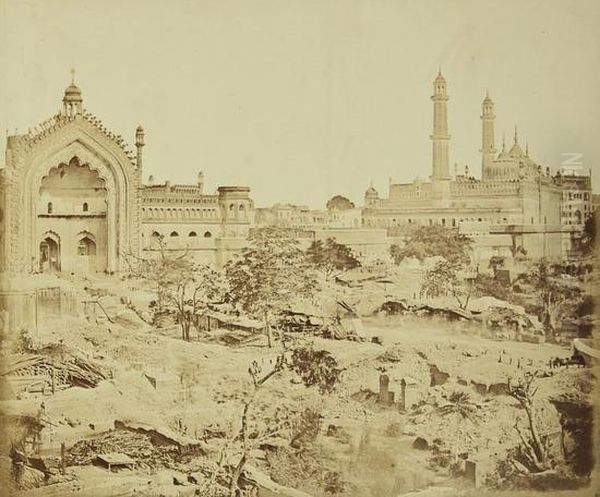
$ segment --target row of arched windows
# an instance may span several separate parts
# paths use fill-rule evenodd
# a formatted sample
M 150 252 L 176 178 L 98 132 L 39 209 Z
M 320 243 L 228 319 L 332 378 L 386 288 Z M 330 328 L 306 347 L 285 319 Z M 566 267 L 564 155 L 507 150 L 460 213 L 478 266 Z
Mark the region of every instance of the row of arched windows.
M 47 212 L 48 214 L 52 214 L 53 212 L 53 204 L 52 202 L 48 202 L 47 207 Z M 84 212 L 88 212 L 89 210 L 89 206 L 87 202 L 84 202 L 82 205 L 82 211 Z
M 244 204 L 239 204 L 239 206 L 237 209 L 237 210 L 242 211 L 246 210 Z M 229 205 L 229 210 L 232 211 L 236 210 L 236 205 L 232 203 L 232 204 Z
M 151 218 L 191 218 L 202 217 L 215 218 L 218 216 L 216 208 L 187 208 L 183 209 L 159 208 L 142 208 L 142 213 L 147 215 Z
M 205 231 L 203 235 L 204 238 L 211 238 L 213 234 L 209 231 Z M 194 231 L 190 231 L 187 236 L 190 237 L 196 237 L 199 235 Z M 172 231 L 169 236 L 172 237 L 179 237 L 179 233 L 176 231 Z M 155 231 L 152 233 L 152 237 L 157 237 L 161 236 L 159 232 Z

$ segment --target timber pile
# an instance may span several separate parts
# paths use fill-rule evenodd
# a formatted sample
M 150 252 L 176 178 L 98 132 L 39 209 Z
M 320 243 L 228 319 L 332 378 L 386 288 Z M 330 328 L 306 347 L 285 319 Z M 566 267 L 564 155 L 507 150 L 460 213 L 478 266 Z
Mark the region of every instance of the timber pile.
M 79 441 L 68 450 L 67 460 L 69 465 L 92 465 L 100 454 L 116 452 L 122 453 L 135 460 L 138 465 L 144 465 L 153 469 L 162 467 L 177 468 L 179 462 L 184 462 L 179 454 L 177 445 L 161 446 L 154 445 L 148 435 L 124 430 L 117 430 L 107 432 L 96 438 Z
M 57 388 L 64 386 L 78 386 L 86 388 L 91 388 L 95 387 L 102 381 L 108 379 L 108 375 L 106 371 L 98 365 L 73 354 L 68 354 L 66 358 L 62 359 L 53 359 L 44 355 L 34 354 L 17 356 L 13 361 L 7 361 L 2 371 L 0 371 L 0 376 L 12 376 L 23 377 L 25 376 L 54 378 L 54 383 Z

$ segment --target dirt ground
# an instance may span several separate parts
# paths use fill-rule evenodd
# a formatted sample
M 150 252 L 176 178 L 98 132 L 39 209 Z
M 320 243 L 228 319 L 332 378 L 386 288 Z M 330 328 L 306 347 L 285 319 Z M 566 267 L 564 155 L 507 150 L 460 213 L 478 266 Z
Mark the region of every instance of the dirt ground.
M 478 326 L 420 318 L 385 317 L 364 319 L 364 343 L 308 337 L 313 347 L 331 352 L 343 370 L 340 383 L 332 394 L 322 395 L 314 388 L 307 388 L 288 373 L 281 374 L 260 392 L 257 408 L 269 414 L 277 405 L 296 409 L 311 406 L 322 413 L 321 431 L 316 443 L 324 460 L 352 485 L 347 497 L 400 495 L 411 496 L 482 495 L 483 489 L 472 490 L 472 483 L 430 466 L 431 452 L 412 448 L 416 436 L 431 444 L 436 438 L 480 463 L 500 455 L 518 442 L 513 427 L 519 409 L 507 395 L 482 394 L 480 389 L 503 384 L 527 370 L 547 371 L 550 358 L 570 356 L 570 349 L 554 345 L 491 340 L 482 337 Z M 120 301 L 125 296 L 142 306 L 149 301 L 149 293 L 109 278 L 92 282 L 97 287 L 104 287 L 109 294 L 101 298 L 110 319 L 91 323 L 79 317 L 48 320 L 32 338 L 38 344 L 60 343 L 87 359 L 96 361 L 111 371 L 111 378 L 92 388 L 72 387 L 49 396 L 32 396 L 0 402 L 4 411 L 34 414 L 42 401 L 49 424 L 44 433 L 46 453 L 56 455 L 63 441 L 69 447 L 82 440 L 113 429 L 116 421 L 135 422 L 168 429 L 190 438 L 205 441 L 210 433 L 230 432 L 238 425 L 244 397 L 251 388 L 247 369 L 253 360 L 266 365 L 282 350 L 278 341 L 274 349 L 267 348 L 265 336 L 241 346 L 222 346 L 205 336 L 188 343 L 180 340 L 178 327 L 156 330 Z M 107 479 L 106 469 L 88 466 L 67 468 L 71 481 L 20 493 L 24 496 L 61 495 L 86 495 L 84 489 L 94 488 L 94 496 L 122 495 L 119 489 L 135 488 L 144 495 L 186 495 L 191 489 L 173 487 L 168 470 L 158 471 L 141 466 L 134 470 L 119 471 Z M 375 400 L 382 372 L 390 376 L 390 389 L 399 393 L 401 379 L 411 380 L 419 407 L 402 412 L 397 407 L 378 405 Z M 462 419 L 436 415 L 433 408 L 458 389 L 468 391 L 482 416 L 476 425 Z M 544 379 L 540 392 L 575 389 L 575 376 L 581 373 L 572 369 Z M 560 430 L 557 414 L 544 398 L 540 405 L 545 428 L 549 434 Z M 348 435 L 341 438 L 326 436 L 330 424 Z M 432 368 L 436 370 L 446 380 L 432 387 Z M 208 458 L 216 458 L 216 447 L 208 443 Z M 370 343 L 374 336 L 380 337 L 381 344 Z M 85 282 L 71 282 L 80 289 Z M 159 379 L 154 387 L 148 377 Z

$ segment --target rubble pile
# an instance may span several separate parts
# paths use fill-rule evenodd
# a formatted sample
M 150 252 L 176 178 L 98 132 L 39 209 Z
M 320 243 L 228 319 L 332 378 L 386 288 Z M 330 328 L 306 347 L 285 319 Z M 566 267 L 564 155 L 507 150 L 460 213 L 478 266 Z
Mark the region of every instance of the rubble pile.
M 281 314 L 278 321 L 278 325 L 287 332 L 294 332 L 317 333 L 321 332 L 327 321 L 332 320 L 321 317 L 312 316 L 308 314 L 300 312 L 296 312 L 289 310 L 284 310 Z
M 491 307 L 479 314 L 478 319 L 486 324 L 487 328 L 494 331 L 496 338 L 514 339 L 519 332 L 523 332 L 535 335 L 539 335 L 543 334 L 543 328 L 537 319 L 533 316 L 529 315 L 517 308 L 505 307 Z
M 93 464 L 99 454 L 119 452 L 128 456 L 135 460 L 138 465 L 144 465 L 150 468 L 166 467 L 171 468 L 176 467 L 178 462 L 182 462 L 177 447 L 165 445 L 159 446 L 154 445 L 148 435 L 124 430 L 108 431 L 96 438 L 79 441 L 69 449 L 67 459 L 69 465 L 84 465 Z

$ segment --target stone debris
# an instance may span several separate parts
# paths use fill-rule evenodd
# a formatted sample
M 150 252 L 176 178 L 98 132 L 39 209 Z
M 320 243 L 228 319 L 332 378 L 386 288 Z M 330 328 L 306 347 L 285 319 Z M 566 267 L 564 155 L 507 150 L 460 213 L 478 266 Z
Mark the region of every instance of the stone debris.
M 178 448 L 173 445 L 156 446 L 151 441 L 150 436 L 123 430 L 116 430 L 107 432 L 95 438 L 80 441 L 68 450 L 67 461 L 68 465 L 85 465 L 94 464 L 99 456 L 108 453 L 121 453 L 133 459 L 138 465 L 153 468 L 165 467 L 170 468 L 176 468 L 180 459 Z

